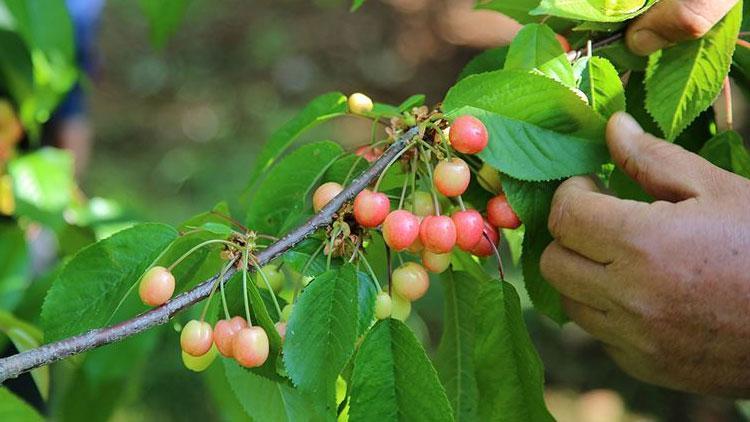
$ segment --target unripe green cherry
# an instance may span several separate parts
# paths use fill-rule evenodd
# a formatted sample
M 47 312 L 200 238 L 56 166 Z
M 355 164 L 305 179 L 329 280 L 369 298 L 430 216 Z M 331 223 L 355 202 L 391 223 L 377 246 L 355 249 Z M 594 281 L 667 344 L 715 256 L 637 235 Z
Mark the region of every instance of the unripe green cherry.
M 338 183 L 334 182 L 328 182 L 319 186 L 314 193 L 312 199 L 314 211 L 318 212 L 343 190 L 343 186 Z
M 273 291 L 276 292 L 280 291 L 283 288 L 285 280 L 285 276 L 283 272 L 279 270 L 275 264 L 268 264 L 264 266 L 263 265 L 262 270 L 266 277 Z M 256 286 L 260 288 L 266 289 L 268 288 L 266 282 L 261 274 L 257 273 L 255 277 Z
M 440 161 L 435 168 L 433 177 L 434 185 L 439 192 L 446 196 L 453 197 L 458 196 L 464 193 L 468 187 L 470 180 L 470 170 L 466 162 L 459 158 L 454 158 L 450 160 Z
M 410 301 L 396 294 L 392 296 L 392 303 L 391 318 L 396 319 L 401 321 L 405 321 L 409 317 L 411 310 L 412 306 Z
M 282 311 L 280 316 L 280 320 L 285 322 L 288 321 L 291 316 L 293 309 L 293 304 L 289 303 L 282 308 Z
M 424 268 L 420 264 L 413 262 L 406 262 L 394 270 L 392 274 L 392 287 L 395 294 L 404 298 L 410 301 L 414 301 L 420 299 L 427 291 L 429 287 L 429 277 Z
M 161 266 L 154 266 L 145 273 L 140 282 L 139 287 L 139 295 L 143 303 L 150 306 L 159 306 L 165 303 L 171 298 L 175 288 L 175 279 L 171 272 L 166 268 Z
M 390 317 L 392 310 L 392 300 L 389 294 L 382 291 L 377 294 L 375 302 L 375 316 L 378 320 L 382 320 Z
M 228 320 L 219 320 L 216 324 L 213 331 L 213 337 L 214 343 L 221 354 L 226 357 L 232 357 L 233 355 L 232 347 L 234 338 L 237 332 L 248 326 L 248 325 L 245 319 L 239 316 L 236 316 Z
M 209 351 L 213 342 L 212 328 L 206 321 L 190 320 L 183 328 L 180 337 L 181 349 L 191 356 L 201 356 Z
M 423 191 L 414 191 L 410 197 L 406 204 L 405 209 L 409 210 L 413 210 L 415 215 L 422 217 L 435 214 L 435 209 L 433 199 L 430 193 Z
M 277 321 L 274 325 L 277 331 L 277 332 L 281 338 L 282 342 L 284 342 L 286 334 L 287 328 L 287 323 L 282 321 Z
M 442 273 L 450 266 L 452 254 L 451 252 L 441 254 L 437 253 L 430 252 L 429 250 L 423 250 L 421 254 L 423 266 L 429 271 L 435 273 Z
M 266 332 L 260 326 L 253 326 L 244 328 L 237 333 L 234 339 L 233 345 L 234 357 L 240 365 L 248 368 L 261 367 L 266 361 L 269 354 L 269 340 Z
M 201 356 L 192 356 L 188 354 L 185 351 L 181 351 L 181 355 L 184 366 L 188 369 L 195 372 L 201 372 L 208 368 L 212 364 L 216 358 L 218 354 L 216 346 L 212 346 L 207 353 Z
M 477 175 L 477 180 L 481 187 L 490 192 L 496 194 L 502 191 L 502 185 L 500 177 L 500 173 L 487 163 L 484 162 Z
M 354 93 L 349 96 L 348 101 L 348 107 L 350 112 L 354 114 L 365 114 L 371 112 L 374 106 L 372 101 L 367 95 L 360 93 Z

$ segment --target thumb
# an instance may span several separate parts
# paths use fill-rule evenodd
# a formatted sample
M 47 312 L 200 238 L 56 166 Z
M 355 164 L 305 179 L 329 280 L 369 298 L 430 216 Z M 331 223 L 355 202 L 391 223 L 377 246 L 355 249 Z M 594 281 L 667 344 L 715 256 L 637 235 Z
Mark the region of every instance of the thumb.
M 650 195 L 657 199 L 677 202 L 703 194 L 710 176 L 709 172 L 711 167 L 704 159 L 676 145 L 660 139 L 645 132 L 634 118 L 625 112 L 617 112 L 609 119 L 606 131 L 607 142 L 612 158 L 616 165 L 639 184 Z
M 661 0 L 629 26 L 626 35 L 626 42 L 629 49 L 633 52 L 640 55 L 647 55 L 670 45 L 676 42 L 698 38 L 704 35 L 736 4 L 737 0 Z

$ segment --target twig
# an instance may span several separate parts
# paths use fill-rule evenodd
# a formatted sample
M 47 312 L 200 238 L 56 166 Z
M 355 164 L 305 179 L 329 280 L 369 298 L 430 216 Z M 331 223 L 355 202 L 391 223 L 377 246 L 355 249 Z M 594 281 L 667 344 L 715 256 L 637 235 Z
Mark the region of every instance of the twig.
M 623 38 L 625 33 L 623 29 L 620 31 L 616 32 L 609 36 L 591 43 L 591 50 L 593 50 L 608 46 L 615 43 Z M 572 62 L 585 55 L 587 51 L 587 47 L 576 50 L 568 51 L 567 56 L 568 60 Z
M 167 323 L 171 317 L 188 307 L 208 297 L 214 284 L 221 276 L 217 274 L 189 291 L 181 294 L 159 307 L 152 309 L 133 318 L 111 326 L 91 330 L 85 333 L 32 349 L 0 360 L 0 382 L 16 377 L 25 372 L 95 348 L 116 342 L 144 331 L 155 326 Z M 321 211 L 255 256 L 259 265 L 264 265 L 289 250 L 318 229 L 330 224 L 334 215 L 344 204 L 365 188 L 386 168 L 387 164 L 403 150 L 418 132 L 418 128 L 413 128 L 406 132 L 387 149 L 385 153 L 338 195 L 331 200 Z M 220 282 L 225 283 L 238 269 L 233 265 Z

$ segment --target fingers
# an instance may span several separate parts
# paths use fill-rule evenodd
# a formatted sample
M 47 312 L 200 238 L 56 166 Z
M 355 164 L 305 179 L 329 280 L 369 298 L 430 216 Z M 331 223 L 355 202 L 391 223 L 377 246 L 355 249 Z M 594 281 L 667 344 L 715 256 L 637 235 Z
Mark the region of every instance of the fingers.
M 562 183 L 553 196 L 548 223 L 549 231 L 560 245 L 599 263 L 609 263 L 617 256 L 621 238 L 627 234 L 627 220 L 636 207 L 643 205 L 637 202 L 623 200 L 601 193 L 591 179 L 584 177 L 573 177 Z
M 540 265 L 543 276 L 561 294 L 595 309 L 605 311 L 611 308 L 611 302 L 608 298 L 607 287 L 606 267 L 602 264 L 590 260 L 570 250 L 563 247 L 558 242 L 552 242 L 545 250 L 542 255 Z
M 606 136 L 611 155 L 616 165 L 643 187 L 645 191 L 657 199 L 676 202 L 706 194 L 712 174 L 712 165 L 700 157 L 674 144 L 662 140 L 644 132 L 635 119 L 627 113 L 618 112 L 611 117 L 607 125 Z
M 608 313 L 591 307 L 568 297 L 562 296 L 562 305 L 568 317 L 584 330 L 594 337 L 606 344 L 613 345 L 621 345 L 621 340 L 608 315 Z
M 629 26 L 626 35 L 626 42 L 630 50 L 639 55 L 647 55 L 677 42 L 686 40 L 699 38 L 704 35 L 736 4 L 737 0 L 661 0 Z

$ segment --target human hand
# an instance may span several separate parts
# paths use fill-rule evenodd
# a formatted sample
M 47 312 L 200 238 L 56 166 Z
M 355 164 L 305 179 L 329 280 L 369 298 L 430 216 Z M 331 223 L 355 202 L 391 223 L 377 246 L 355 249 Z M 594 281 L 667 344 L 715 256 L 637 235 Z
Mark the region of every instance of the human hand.
M 626 35 L 626 42 L 629 49 L 633 52 L 640 55 L 648 55 L 671 44 L 681 41 L 698 38 L 704 35 L 736 4 L 737 0 L 661 0 L 636 20 L 628 27 Z
M 601 341 L 616 363 L 632 375 L 644 381 L 683 390 L 739 396 L 750 396 L 750 181 L 716 167 L 696 155 L 644 132 L 633 118 L 625 113 L 616 113 L 607 125 L 607 140 L 613 161 L 658 201 L 651 204 L 617 198 L 601 193 L 590 178 L 575 177 L 564 182 L 555 193 L 548 226 L 555 240 L 546 249 L 541 260 L 541 269 L 546 279 L 561 293 L 565 309 L 572 320 Z

